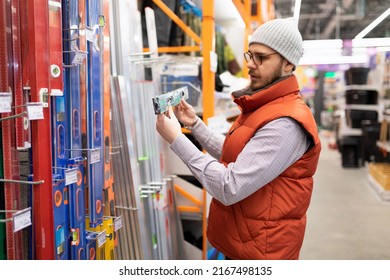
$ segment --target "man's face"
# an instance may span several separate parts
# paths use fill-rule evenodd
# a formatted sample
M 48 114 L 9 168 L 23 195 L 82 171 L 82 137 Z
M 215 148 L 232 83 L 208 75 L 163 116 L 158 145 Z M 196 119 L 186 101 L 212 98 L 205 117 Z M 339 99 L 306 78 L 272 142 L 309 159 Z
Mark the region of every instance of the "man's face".
M 256 56 L 254 59 L 250 59 L 247 64 L 248 70 L 248 74 L 250 78 L 250 88 L 253 90 L 257 90 L 261 88 L 265 87 L 272 83 L 283 75 L 283 63 L 285 60 L 277 53 L 272 49 L 264 45 L 255 43 L 251 44 L 248 51 L 252 54 L 252 58 Z

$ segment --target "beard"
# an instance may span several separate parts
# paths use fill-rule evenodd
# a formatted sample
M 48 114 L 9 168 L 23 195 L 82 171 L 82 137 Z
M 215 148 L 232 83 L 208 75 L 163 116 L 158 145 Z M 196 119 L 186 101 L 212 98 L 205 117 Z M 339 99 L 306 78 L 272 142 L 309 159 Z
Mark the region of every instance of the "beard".
M 277 80 L 281 78 L 283 74 L 282 69 L 282 62 L 281 62 L 279 67 L 273 72 L 268 76 L 257 76 L 255 75 L 256 79 L 255 80 L 251 80 L 250 83 L 249 87 L 250 87 L 252 91 L 255 91 L 266 87 L 273 83 Z M 254 71 L 249 71 L 249 75 L 254 74 Z

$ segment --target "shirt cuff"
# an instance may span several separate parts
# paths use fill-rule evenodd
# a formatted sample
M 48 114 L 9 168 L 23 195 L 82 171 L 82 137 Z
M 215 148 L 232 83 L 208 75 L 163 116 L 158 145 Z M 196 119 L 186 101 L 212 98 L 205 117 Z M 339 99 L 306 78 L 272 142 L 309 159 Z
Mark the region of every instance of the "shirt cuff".
M 208 139 L 208 138 L 210 134 L 210 130 L 209 132 L 208 127 L 203 121 L 199 120 L 198 120 L 191 130 L 191 133 L 198 139 L 204 139 L 204 140 Z
M 198 153 L 201 152 L 184 134 L 181 134 L 172 142 L 170 147 L 173 152 L 178 155 L 179 158 L 186 164 L 188 164 L 191 159 Z

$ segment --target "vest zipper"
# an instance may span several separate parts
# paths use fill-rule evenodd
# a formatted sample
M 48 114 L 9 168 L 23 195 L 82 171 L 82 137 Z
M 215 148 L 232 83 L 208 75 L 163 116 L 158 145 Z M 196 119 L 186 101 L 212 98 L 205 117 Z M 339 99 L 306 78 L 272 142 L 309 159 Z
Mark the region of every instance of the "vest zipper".
M 237 126 L 233 128 L 229 133 L 230 136 L 236 129 L 237 128 L 240 126 Z

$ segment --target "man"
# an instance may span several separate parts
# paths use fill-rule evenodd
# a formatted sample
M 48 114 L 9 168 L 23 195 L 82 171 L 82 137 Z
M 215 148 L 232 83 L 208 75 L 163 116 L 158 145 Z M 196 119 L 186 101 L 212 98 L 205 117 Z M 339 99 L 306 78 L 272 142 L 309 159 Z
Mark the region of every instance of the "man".
M 207 236 L 211 244 L 230 259 L 298 259 L 304 236 L 306 224 L 306 212 L 309 206 L 313 185 L 313 176 L 316 170 L 321 148 L 315 121 L 310 110 L 301 98 L 296 77 L 292 74 L 302 54 L 302 38 L 293 19 L 274 19 L 259 27 L 253 34 L 249 42 L 249 50 L 244 54 L 249 69 L 250 83 L 248 87 L 232 94 L 241 112 L 224 139 L 210 131 L 204 123 L 197 117 L 193 108 L 183 100 L 175 109 L 175 115 L 171 108 L 168 116 L 162 114 L 157 117 L 156 127 L 161 136 L 171 144 L 171 149 L 178 155 L 213 198 L 211 203 L 208 221 Z M 192 133 L 209 154 L 201 153 L 182 133 L 178 120 L 184 125 L 191 128 Z

